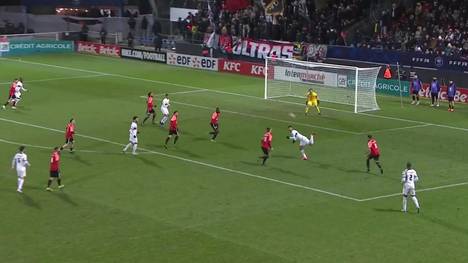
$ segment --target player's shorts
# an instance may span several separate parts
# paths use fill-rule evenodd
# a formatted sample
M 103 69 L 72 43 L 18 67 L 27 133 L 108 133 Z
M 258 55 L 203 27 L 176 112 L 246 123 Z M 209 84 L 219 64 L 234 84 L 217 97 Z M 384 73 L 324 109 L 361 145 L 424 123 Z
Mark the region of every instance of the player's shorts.
M 65 139 L 65 144 L 73 143 L 74 142 L 74 138 L 73 137 L 69 137 Z
M 150 108 L 152 109 L 147 109 L 147 114 L 149 115 L 150 114 L 154 114 L 155 113 L 154 108 Z
M 170 129 L 168 135 L 172 136 L 173 135 L 178 135 L 178 130 L 176 129 Z
M 26 169 L 17 169 L 17 174 L 18 178 L 22 178 L 26 177 Z
M 453 102 L 454 101 L 454 97 L 447 97 L 447 99 L 449 102 Z
M 210 122 L 210 126 L 215 130 L 218 130 L 219 126 L 220 125 L 216 123 L 216 124 Z
M 14 95 L 9 95 L 8 98 L 8 100 L 11 100 L 12 99 Z
M 59 178 L 60 177 L 60 173 L 58 169 L 57 171 L 50 171 L 50 177 L 55 178 Z
M 368 157 L 368 159 L 374 159 L 372 160 L 378 161 L 380 156 L 381 155 L 377 155 L 369 154 Z
M 138 144 L 138 138 L 133 136 L 130 136 L 129 138 L 129 142 L 132 144 Z
M 434 98 L 438 98 L 438 95 L 440 94 L 436 93 L 432 93 L 431 91 L 431 97 Z
M 169 115 L 169 111 L 168 108 L 161 107 L 161 111 L 163 115 Z
M 318 101 L 317 100 L 313 100 L 311 101 L 307 101 L 307 106 L 311 106 L 310 107 L 314 106 L 318 106 Z
M 269 155 L 269 153 L 270 149 L 265 147 L 261 147 L 262 150 L 265 155 Z
M 418 95 L 419 94 L 419 90 L 412 90 L 412 94 L 414 95 Z
M 413 186 L 407 185 L 406 184 L 404 185 L 403 186 L 402 194 L 406 196 L 411 195 L 411 196 L 415 196 L 416 195 L 415 188 Z
M 301 139 L 299 142 L 299 146 L 304 147 L 304 146 L 312 144 L 310 140 L 307 138 L 303 138 L 305 139 Z

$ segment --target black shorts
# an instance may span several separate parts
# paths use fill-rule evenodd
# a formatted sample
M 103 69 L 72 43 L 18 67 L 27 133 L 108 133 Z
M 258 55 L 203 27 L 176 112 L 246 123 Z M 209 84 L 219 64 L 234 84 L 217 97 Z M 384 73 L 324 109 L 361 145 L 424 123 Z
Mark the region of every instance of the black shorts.
M 57 178 L 61 177 L 60 176 L 60 171 L 50 171 L 50 177 Z
M 270 149 L 263 147 L 261 147 L 262 150 L 265 155 L 269 155 L 269 153 Z
M 74 138 L 72 137 L 68 138 L 66 138 L 65 143 L 66 144 L 73 143 L 74 142 Z
M 219 126 L 218 124 L 214 124 L 210 122 L 210 126 L 215 130 L 218 130 Z
M 178 130 L 174 130 L 170 129 L 169 131 L 169 135 L 171 136 L 174 135 L 178 135 Z
M 432 93 L 431 91 L 431 97 L 434 98 L 438 98 L 438 95 L 440 94 L 436 93 Z
M 419 89 L 418 91 L 414 90 L 412 92 L 413 95 L 419 95 Z
M 381 155 L 375 155 L 369 154 L 368 157 L 369 161 L 371 159 L 375 159 L 373 160 L 378 161 L 380 156 Z
M 148 109 L 147 112 L 148 115 L 153 114 L 155 113 L 154 108 L 150 108 L 152 109 Z
M 454 97 L 447 97 L 447 98 L 449 102 L 453 102 L 454 101 Z

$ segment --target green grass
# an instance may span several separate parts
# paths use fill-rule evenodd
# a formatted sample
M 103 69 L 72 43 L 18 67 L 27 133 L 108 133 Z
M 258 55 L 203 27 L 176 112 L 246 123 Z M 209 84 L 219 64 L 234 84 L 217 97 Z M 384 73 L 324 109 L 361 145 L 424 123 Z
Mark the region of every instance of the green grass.
M 418 107 L 406 103 L 401 109 L 399 98 L 383 96 L 378 98 L 382 111 L 365 114 L 352 114 L 342 106 L 324 103 L 323 116 L 303 116 L 302 101 L 286 99 L 282 102 L 262 100 L 263 80 L 235 75 L 200 71 L 136 61 L 74 54 L 23 57 L 22 61 L 0 59 L 0 82 L 7 82 L 21 74 L 28 90 L 16 111 L 0 111 L 0 202 L 1 206 L 0 257 L 2 262 L 309 262 L 468 262 L 468 233 L 466 199 L 468 186 L 464 185 L 418 192 L 423 211 L 418 216 L 409 200 L 410 214 L 401 214 L 400 174 L 409 159 L 420 175 L 419 190 L 467 182 L 468 106 L 458 104 L 454 113 L 447 112 L 445 102 L 437 109 L 430 108 L 425 101 Z M 158 103 L 165 92 L 171 93 L 172 109 L 180 112 L 181 137 L 177 145 L 165 150 L 162 146 L 168 130 L 150 125 L 140 127 L 141 154 L 135 157 L 121 154 L 122 144 L 127 143 L 129 123 L 133 115 L 144 116 L 145 102 L 142 97 L 150 90 L 156 93 Z M 44 190 L 48 175 L 49 148 L 63 143 L 65 125 L 70 116 L 77 120 L 77 154 L 63 153 L 62 171 L 65 190 L 49 193 Z M 34 145 L 26 148 L 31 164 L 23 195 L 15 193 L 16 176 L 8 167 L 18 146 L 14 143 Z M 288 122 L 304 133 L 317 132 L 316 144 L 308 149 L 309 161 L 300 161 L 297 146 L 286 140 Z M 378 175 L 374 165 L 370 174 L 365 173 L 366 135 L 371 131 L 381 147 L 385 176 Z M 257 158 L 260 154 L 259 141 L 266 127 L 273 127 L 274 150 L 266 168 L 260 166 Z M 221 132 L 216 143 L 209 142 L 209 118 L 215 106 L 221 106 Z M 291 111 L 298 116 L 294 119 L 288 116 Z M 45 66 L 37 63 L 57 65 L 61 67 Z M 2 84 L 5 96 L 8 84 Z

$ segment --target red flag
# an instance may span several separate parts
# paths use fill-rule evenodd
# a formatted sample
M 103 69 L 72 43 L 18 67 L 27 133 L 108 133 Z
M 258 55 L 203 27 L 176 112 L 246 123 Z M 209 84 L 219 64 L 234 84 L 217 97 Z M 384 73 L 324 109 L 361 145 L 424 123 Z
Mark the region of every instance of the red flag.
M 224 9 L 230 11 L 230 12 L 234 12 L 243 9 L 245 9 L 250 6 L 250 0 L 224 0 Z

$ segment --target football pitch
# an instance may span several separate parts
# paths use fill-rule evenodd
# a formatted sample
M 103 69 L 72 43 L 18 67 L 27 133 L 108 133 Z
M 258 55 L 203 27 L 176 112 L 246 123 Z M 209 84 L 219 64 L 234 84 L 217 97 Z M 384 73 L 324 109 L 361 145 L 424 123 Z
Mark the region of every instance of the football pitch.
M 418 106 L 409 105 L 409 98 L 404 98 L 404 108 L 400 104 L 400 97 L 378 96 L 380 111 L 355 115 L 350 107 L 323 102 L 321 117 L 314 112 L 305 117 L 303 100 L 288 98 L 273 100 L 263 100 L 263 79 L 189 69 L 136 61 L 77 54 L 0 58 L 0 80 L 5 100 L 11 79 L 22 75 L 26 89 L 17 110 L 0 110 L 0 201 L 1 205 L 0 262 L 301 262 L 468 262 L 468 210 L 467 206 L 468 186 L 468 106 L 457 104 L 453 113 L 447 111 L 446 101 L 438 108 L 430 108 L 427 99 Z M 145 115 L 145 95 L 153 91 L 158 105 L 164 93 L 170 93 L 171 111 L 178 110 L 181 136 L 176 145 L 170 144 L 167 150 L 163 147 L 168 129 L 147 123 L 139 128 L 139 155 L 122 154 L 121 150 L 128 141 L 128 131 L 132 116 L 138 115 L 141 121 Z M 61 164 L 64 189 L 46 193 L 49 159 L 52 148 L 63 144 L 65 124 L 73 117 L 77 122 L 76 153 L 63 152 Z M 416 187 L 422 212 L 416 215 L 413 203 L 408 199 L 409 213 L 401 213 L 401 172 L 410 160 L 421 178 Z M 16 174 L 11 168 L 11 160 L 19 145 L 25 145 L 31 164 L 22 194 L 16 193 Z M 307 149 L 308 161 L 301 161 L 298 145 L 286 139 L 289 124 L 304 134 L 316 133 L 316 143 Z M 371 173 L 366 173 L 367 134 L 372 134 L 379 143 L 384 175 L 371 162 Z M 267 126 L 273 129 L 273 151 L 265 167 L 260 165 L 260 140 Z M 216 142 L 210 142 L 210 117 L 216 106 L 221 108 L 220 133 Z M 159 106 L 156 110 L 158 121 L 161 116 Z

